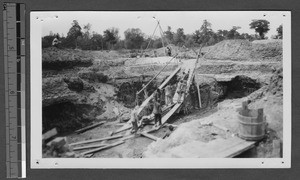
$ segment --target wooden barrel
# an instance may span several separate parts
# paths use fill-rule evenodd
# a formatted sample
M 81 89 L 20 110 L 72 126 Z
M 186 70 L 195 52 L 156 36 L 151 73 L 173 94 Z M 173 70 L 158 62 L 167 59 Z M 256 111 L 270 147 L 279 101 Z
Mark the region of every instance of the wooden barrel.
M 247 108 L 243 102 L 243 108 L 239 111 L 238 115 L 239 123 L 239 135 L 242 139 L 256 141 L 256 140 L 260 140 L 265 137 L 266 122 L 263 113 L 263 109 L 251 110 Z

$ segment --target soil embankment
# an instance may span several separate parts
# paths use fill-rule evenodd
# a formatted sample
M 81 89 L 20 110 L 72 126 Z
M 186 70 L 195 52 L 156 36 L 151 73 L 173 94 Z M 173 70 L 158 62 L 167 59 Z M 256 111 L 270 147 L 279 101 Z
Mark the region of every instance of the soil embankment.
M 216 46 L 202 48 L 206 54 L 200 59 L 195 74 L 195 81 L 200 90 L 202 107 L 198 109 L 190 108 L 190 114 L 179 113 L 170 118 L 169 123 L 179 125 L 169 138 L 161 139 L 155 142 L 144 137 L 129 138 L 124 144 L 94 154 L 94 157 L 138 158 L 143 157 L 167 157 L 165 152 L 180 152 L 184 154 L 189 153 L 186 147 L 192 147 L 190 143 L 195 142 L 207 143 L 219 138 L 230 138 L 232 134 L 237 134 L 236 109 L 240 107 L 242 102 L 246 100 L 250 102 L 249 108 L 263 108 L 269 125 L 266 138 L 257 146 L 258 154 L 249 157 L 269 157 L 272 150 L 272 140 L 277 139 L 282 139 L 282 48 L 281 41 L 250 42 L 241 40 L 219 42 Z M 57 50 L 52 48 L 43 50 L 43 75 L 43 132 L 56 127 L 60 133 L 72 131 L 96 122 L 105 120 L 106 124 L 80 134 L 67 136 L 70 143 L 85 140 L 106 137 L 113 131 L 121 127 L 119 123 L 126 121 L 130 118 L 130 112 L 135 104 L 136 92 L 159 72 L 171 57 L 164 57 L 164 49 L 156 50 L 159 58 L 131 58 L 124 52 L 108 51 L 95 51 L 91 52 L 70 50 Z M 149 86 L 149 95 L 175 69 L 180 65 L 187 63 L 189 58 L 196 58 L 195 53 L 190 49 L 183 49 L 175 46 L 171 49 L 178 51 L 182 59 L 172 62 Z M 206 126 L 196 126 L 204 122 L 211 122 L 222 125 L 230 130 L 229 134 L 217 128 Z M 165 127 L 152 134 L 160 138 L 169 130 Z M 119 134 L 130 135 L 126 131 Z M 146 53 L 152 54 L 152 50 Z M 89 62 L 92 57 L 92 64 Z M 180 150 L 187 150 L 185 153 Z M 195 104 L 199 104 L 198 99 Z

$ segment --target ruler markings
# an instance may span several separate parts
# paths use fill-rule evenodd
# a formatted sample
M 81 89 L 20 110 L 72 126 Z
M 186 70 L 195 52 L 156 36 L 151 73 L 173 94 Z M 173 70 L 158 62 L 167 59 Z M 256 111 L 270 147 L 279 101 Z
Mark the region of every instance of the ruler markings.
M 8 3 L 4 3 L 3 18 L 4 49 L 4 64 L 5 68 L 4 72 L 5 82 L 5 102 L 6 110 L 5 108 L 6 124 L 6 153 L 7 177 L 9 178 L 26 177 L 26 162 L 25 139 L 26 141 L 25 132 L 25 92 L 25 57 L 22 58 L 21 55 L 25 55 L 25 4 Z M 23 109 L 20 108 L 24 105 Z

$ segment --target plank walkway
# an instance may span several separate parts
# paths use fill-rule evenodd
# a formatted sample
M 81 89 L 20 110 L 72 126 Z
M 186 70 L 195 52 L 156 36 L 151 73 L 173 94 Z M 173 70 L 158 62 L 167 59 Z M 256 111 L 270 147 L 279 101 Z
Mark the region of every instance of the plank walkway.
M 252 141 L 246 141 L 241 139 L 237 137 L 230 137 L 232 138 L 224 139 L 219 139 L 208 142 L 209 143 L 200 142 L 193 144 L 187 144 L 182 147 L 181 148 L 171 152 L 172 156 L 180 158 L 231 158 L 236 156 L 254 147 L 256 142 Z

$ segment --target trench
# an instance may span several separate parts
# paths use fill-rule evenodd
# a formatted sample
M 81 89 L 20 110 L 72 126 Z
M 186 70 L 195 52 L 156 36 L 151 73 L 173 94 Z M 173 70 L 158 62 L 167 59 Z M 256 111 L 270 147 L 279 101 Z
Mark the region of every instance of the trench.
M 58 133 L 63 133 L 72 132 L 89 124 L 93 121 L 95 120 L 96 115 L 102 112 L 103 110 L 99 107 L 88 104 L 75 104 L 71 102 L 63 102 L 59 103 L 55 103 L 48 106 L 43 107 L 42 113 L 43 121 L 43 133 L 53 128 L 57 128 Z
M 71 132 L 87 125 L 94 121 L 96 116 L 103 113 L 105 111 L 101 107 L 88 104 L 76 104 L 69 101 L 67 102 L 62 102 L 43 107 L 43 132 L 45 132 L 55 127 L 56 127 L 59 132 Z M 232 99 L 244 97 L 259 89 L 260 85 L 257 81 L 246 76 L 237 76 L 228 81 L 218 81 L 213 84 L 206 84 L 200 87 L 202 106 L 203 109 L 210 107 L 217 103 L 228 99 Z M 126 108 L 132 108 L 135 106 L 136 98 L 136 93 L 143 87 L 142 85 L 148 83 L 143 81 L 130 81 L 120 84 L 115 96 L 117 101 L 122 103 Z M 149 96 L 153 93 L 160 83 L 156 79 L 150 83 L 147 89 Z M 189 97 L 189 101 L 195 101 L 189 104 L 195 105 L 199 104 L 197 95 Z M 142 92 L 139 97 L 139 105 L 145 100 L 144 92 Z M 170 80 L 170 84 L 176 84 L 177 80 L 176 76 Z M 182 118 L 185 116 L 181 111 L 178 115 Z M 216 92 L 215 97 L 212 91 Z M 173 118 L 177 119 L 177 115 Z
M 220 86 L 221 90 L 219 101 L 222 101 L 226 99 L 235 99 L 245 97 L 259 89 L 261 87 L 260 83 L 253 79 L 249 77 L 245 76 L 237 76 L 228 81 L 218 81 L 218 86 Z

